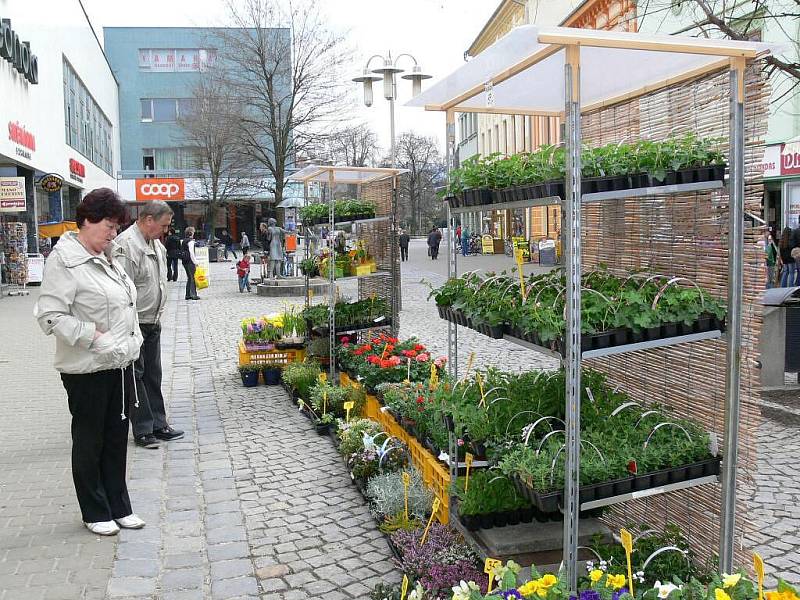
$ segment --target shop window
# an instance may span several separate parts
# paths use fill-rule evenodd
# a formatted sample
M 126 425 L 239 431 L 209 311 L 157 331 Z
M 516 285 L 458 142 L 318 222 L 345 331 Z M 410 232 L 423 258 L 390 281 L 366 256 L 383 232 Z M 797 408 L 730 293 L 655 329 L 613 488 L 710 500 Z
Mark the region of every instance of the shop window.
M 171 122 L 177 120 L 177 105 L 175 99 L 152 99 L 152 109 L 153 121 L 158 122 Z
M 144 122 L 149 122 L 153 120 L 152 100 L 148 99 L 141 99 L 141 120 Z

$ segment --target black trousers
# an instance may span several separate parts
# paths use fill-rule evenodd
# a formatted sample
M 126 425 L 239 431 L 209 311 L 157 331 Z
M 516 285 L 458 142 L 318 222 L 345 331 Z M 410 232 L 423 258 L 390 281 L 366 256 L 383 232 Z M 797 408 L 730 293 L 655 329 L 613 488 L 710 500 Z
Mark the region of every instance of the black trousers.
M 176 257 L 172 258 L 168 257 L 167 260 L 167 281 L 177 281 L 178 277 L 178 258 Z
M 401 260 L 404 261 L 408 260 L 408 246 L 400 246 Z
M 194 276 L 196 269 L 196 265 L 190 262 L 188 263 L 183 263 L 183 265 L 187 275 L 187 279 L 185 295 L 185 299 L 196 298 L 197 296 L 197 292 L 195 280 Z
M 87 374 L 61 374 L 62 382 L 67 392 L 69 408 L 72 418 L 71 428 L 72 438 L 72 472 L 77 497 L 84 522 L 103 522 L 133 514 L 125 480 L 128 427 L 128 419 L 121 417 L 127 410 L 133 390 L 131 383 L 133 375 L 130 366 L 124 370 L 108 370 Z
M 139 325 L 143 336 L 143 340 L 139 357 L 134 364 L 135 381 L 139 407 L 134 406 L 131 410 L 131 417 L 134 436 L 152 435 L 154 430 L 162 429 L 168 425 L 163 396 L 161 391 L 162 373 L 160 347 L 160 340 L 161 328 L 160 324 L 143 324 Z

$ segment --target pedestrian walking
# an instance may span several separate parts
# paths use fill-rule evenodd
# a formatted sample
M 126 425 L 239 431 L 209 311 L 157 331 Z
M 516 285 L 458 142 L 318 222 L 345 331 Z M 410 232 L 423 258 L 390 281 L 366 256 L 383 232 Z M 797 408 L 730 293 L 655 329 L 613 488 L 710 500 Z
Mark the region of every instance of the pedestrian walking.
M 461 239 L 461 243 L 462 255 L 466 257 L 469 253 L 470 239 L 471 237 L 469 227 L 465 226 L 462 231 Z
M 105 187 L 89 192 L 76 207 L 77 232 L 66 232 L 47 258 L 39 297 L 34 309 L 34 316 L 45 333 L 56 337 L 55 365 L 67 393 L 69 410 L 72 416 L 72 475 L 83 522 L 90 531 L 99 535 L 115 535 L 120 527 L 138 529 L 146 523 L 133 512 L 125 480 L 129 406 L 135 395 L 132 363 L 139 355 L 142 341 L 136 307 L 137 293 L 134 284 L 114 258 L 116 230 L 127 218 L 127 210 L 115 192 Z
M 243 231 L 241 235 L 241 242 L 240 244 L 242 251 L 251 249 L 250 248 L 250 242 L 249 237 L 248 237 L 246 232 Z
M 234 260 L 237 258 L 236 251 L 235 251 L 233 239 L 227 230 L 223 230 L 220 239 L 224 246 L 224 260 L 228 261 L 228 252 L 232 253 Z
M 138 312 L 139 326 L 143 340 L 139 356 L 134 365 L 134 371 L 138 402 L 131 414 L 133 434 L 136 445 L 150 449 L 158 448 L 160 441 L 170 441 L 182 438 L 185 432 L 171 428 L 168 422 L 161 388 L 162 380 L 161 349 L 160 337 L 161 331 L 160 319 L 165 309 L 167 297 L 166 278 L 166 251 L 159 239 L 169 226 L 174 213 L 167 203 L 162 201 L 150 201 L 140 208 L 137 221 L 117 238 L 117 247 L 113 256 L 122 266 L 136 287 L 137 295 L 136 307 Z
M 165 245 L 166 249 L 167 273 L 167 281 L 177 281 L 178 277 L 178 264 L 180 257 L 181 240 L 174 228 L 170 228 L 169 235 L 167 236 Z
M 408 261 L 408 253 L 410 240 L 410 236 L 408 234 L 405 230 L 401 230 L 399 238 L 399 244 L 401 256 L 401 261 Z
M 243 251 L 243 255 L 236 265 L 240 293 L 243 293 L 245 289 L 249 292 L 251 292 L 250 281 L 249 281 L 251 258 L 248 251 Z
M 776 266 L 778 259 L 778 248 L 771 234 L 768 231 L 765 235 L 765 245 L 764 249 L 765 253 L 766 277 L 766 288 L 769 289 L 774 287 L 776 283 Z
M 430 230 L 427 238 L 428 252 L 431 260 L 436 260 L 436 248 L 435 250 L 437 240 L 436 233 L 436 229 L 435 227 Z
M 794 258 L 792 257 L 793 241 L 793 236 L 791 228 L 785 227 L 782 231 L 781 238 L 779 244 L 779 255 L 782 263 L 780 287 L 788 287 L 793 285 L 796 277 L 796 266 Z
M 197 259 L 195 253 L 195 239 L 194 241 L 195 229 L 187 226 L 181 248 L 181 260 L 187 276 L 185 295 L 185 300 L 199 300 L 197 293 L 195 278 L 195 274 L 197 263 Z

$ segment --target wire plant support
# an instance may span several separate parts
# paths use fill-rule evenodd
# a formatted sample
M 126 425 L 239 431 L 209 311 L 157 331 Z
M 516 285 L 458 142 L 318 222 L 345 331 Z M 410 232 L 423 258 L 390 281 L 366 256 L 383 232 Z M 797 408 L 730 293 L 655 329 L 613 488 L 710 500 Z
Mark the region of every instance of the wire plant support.
M 506 335 L 505 339 L 560 358 L 566 370 L 564 530 L 564 564 L 568 587 L 573 594 L 577 589 L 578 524 L 579 511 L 719 481 L 715 475 L 586 503 L 579 504 L 581 376 L 582 360 L 722 337 L 726 338 L 724 424 L 725 449 L 721 472 L 722 496 L 719 544 L 720 571 L 732 572 L 735 546 L 737 458 L 740 408 L 744 234 L 744 76 L 747 63 L 776 50 L 769 44 L 670 36 L 527 25 L 516 28 L 480 54 L 406 104 L 446 114 L 446 160 L 448 175 L 453 166 L 456 112 L 560 118 L 565 124 L 566 173 L 564 198 L 553 197 L 448 209 L 448 277 L 458 276 L 458 261 L 454 240 L 457 215 L 472 212 L 561 204 L 563 218 L 562 235 L 566 258 L 566 326 L 564 355 Z M 695 80 L 727 71 L 730 78 L 730 164 L 728 223 L 728 310 L 726 334 L 718 330 L 601 350 L 581 351 L 582 203 L 725 190 L 723 180 L 581 194 L 581 115 L 607 109 Z M 450 374 L 458 379 L 458 325 L 448 320 L 448 354 Z M 639 109 L 645 114 L 651 108 L 643 102 Z M 451 435 L 450 452 L 455 451 Z

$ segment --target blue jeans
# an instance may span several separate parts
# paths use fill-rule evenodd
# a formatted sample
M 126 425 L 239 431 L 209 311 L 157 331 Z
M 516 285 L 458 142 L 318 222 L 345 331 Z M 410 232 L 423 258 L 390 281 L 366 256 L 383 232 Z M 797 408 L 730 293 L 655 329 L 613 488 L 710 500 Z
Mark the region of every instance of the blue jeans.
M 246 288 L 248 292 L 251 291 L 249 279 L 249 273 L 245 275 L 240 277 L 239 278 L 239 291 L 243 293 Z
M 766 265 L 766 289 L 770 289 L 774 287 L 774 283 L 773 285 L 775 274 L 775 265 Z
M 797 270 L 795 262 L 783 265 L 781 276 L 781 281 L 780 283 L 781 287 L 790 287 L 796 285 Z

